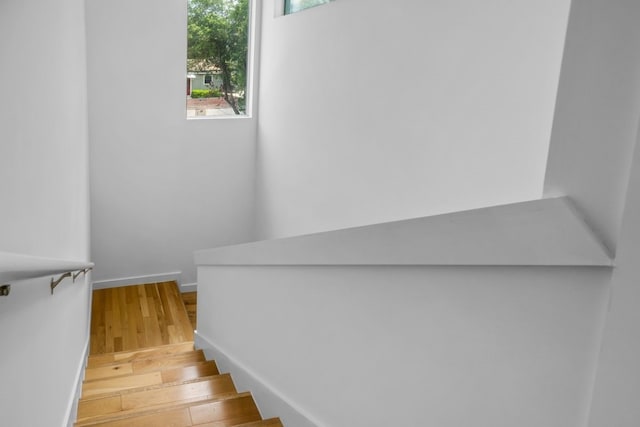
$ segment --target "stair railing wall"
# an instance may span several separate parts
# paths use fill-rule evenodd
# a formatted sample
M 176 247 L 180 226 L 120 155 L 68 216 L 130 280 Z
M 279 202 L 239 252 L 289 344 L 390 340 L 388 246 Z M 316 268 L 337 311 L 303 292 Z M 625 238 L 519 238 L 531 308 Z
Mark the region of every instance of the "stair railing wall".
M 94 266 L 93 262 L 84 261 L 41 257 L 24 254 L 20 254 L 4 252 L 0 252 L 0 296 L 9 296 L 12 282 L 48 276 L 58 276 L 57 278 L 52 277 L 50 283 L 50 289 L 52 296 L 56 287 L 66 278 L 72 278 L 74 283 L 80 274 L 86 275 Z
M 497 426 L 580 425 L 589 404 L 587 385 L 595 370 L 601 327 L 606 310 L 607 290 L 613 265 L 610 255 L 568 198 L 538 200 L 469 211 L 199 251 L 194 255 L 198 270 L 198 325 L 195 344 L 218 362 L 220 369 L 231 372 L 238 386 L 251 389 L 264 415 L 278 414 L 286 425 L 313 427 L 345 425 L 456 425 Z

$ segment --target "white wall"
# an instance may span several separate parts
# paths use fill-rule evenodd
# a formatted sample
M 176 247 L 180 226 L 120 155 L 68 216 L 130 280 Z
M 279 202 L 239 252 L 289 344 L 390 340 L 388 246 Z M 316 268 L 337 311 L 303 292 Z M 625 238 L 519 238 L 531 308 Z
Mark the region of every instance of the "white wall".
M 0 251 L 13 252 L 57 258 L 83 259 L 87 256 L 88 248 L 86 76 L 83 7 L 80 0 L 64 0 L 55 4 L 42 0 L 27 4 L 19 1 L 3 0 L 0 6 L 0 53 L 2 60 L 0 67 L 0 183 Z
M 589 427 L 605 427 L 609 426 L 624 427 L 638 426 L 640 418 L 640 408 L 637 404 L 640 394 L 640 339 L 640 313 L 638 309 L 640 267 L 637 262 L 640 251 L 640 227 L 638 223 L 640 211 L 640 132 L 637 136 L 631 176 L 629 183 L 616 261 L 617 266 L 612 279 L 612 293 L 601 355 L 599 360 Z
M 54 296 L 50 294 L 49 285 L 50 277 L 12 282 L 11 295 L 0 298 L 0 322 L 3 326 L 0 335 L 2 346 L 0 353 L 0 401 L 0 426 L 17 426 L 50 427 L 67 425 L 68 420 L 74 421 L 76 416 L 74 408 L 78 381 L 83 371 L 89 337 L 90 301 L 90 286 L 86 279 L 80 279 L 73 283 L 68 278 L 56 288 Z
M 638 272 L 637 261 L 640 245 L 637 220 L 640 207 L 640 154 L 638 146 L 640 111 L 640 29 L 637 24 L 640 17 L 640 3 L 626 0 L 575 0 L 572 4 L 551 142 L 545 188 L 547 194 L 570 194 L 590 223 L 616 257 L 616 267 L 611 283 L 611 299 L 593 393 L 589 427 L 613 426 L 637 426 L 640 414 L 636 403 L 640 395 L 638 328 L 640 322 L 635 301 L 639 299 L 637 283 Z
M 182 283 L 195 283 L 195 270 L 192 259 L 192 250 L 248 240 L 252 235 L 255 127 L 255 119 L 187 121 L 185 112 L 186 78 L 186 0 L 155 1 L 151 0 L 117 1 L 89 0 L 87 4 L 89 98 L 91 159 L 92 251 L 96 266 L 94 279 L 101 280 L 177 271 L 182 271 Z
M 266 0 L 263 4 L 261 49 L 257 224 L 261 237 L 282 236 L 433 214 L 538 198 L 541 194 L 569 6 L 569 0 L 519 1 L 413 0 L 399 4 L 381 0 L 341 0 L 289 16 L 275 18 L 274 0 Z
M 484 427 L 584 427 L 605 307 L 609 269 L 552 268 L 324 267 L 252 267 L 200 267 L 199 300 L 209 301 L 208 309 L 198 311 L 198 334 L 212 342 L 238 364 L 259 375 L 262 381 L 308 416 L 318 426 L 345 427 L 349 426 L 430 425 L 445 427 L 475 426 Z
M 638 149 L 638 128 L 640 116 L 640 28 L 637 24 L 640 19 L 640 2 L 625 0 L 574 0 L 572 4 L 551 142 L 545 188 L 547 194 L 569 194 L 580 207 L 588 221 L 615 255 L 616 268 L 611 283 L 611 299 L 593 394 L 589 427 L 620 426 L 636 426 L 640 417 L 637 402 L 640 396 L 638 329 L 640 322 L 636 303 L 639 297 L 637 279 L 640 274 L 637 261 L 640 250 L 640 238 L 637 220 L 640 207 L 640 153 Z
M 615 253 L 625 201 L 626 190 L 640 112 L 640 28 L 640 2 L 629 0 L 573 0 L 572 5 L 550 147 L 548 167 L 545 182 L 545 194 L 569 194 L 585 213 L 586 217 L 611 251 Z
M 0 174 L 0 251 L 78 260 L 89 260 L 89 221 L 84 4 L 82 0 L 36 1 L 3 0 L 0 4 Z M 0 425 L 60 426 L 66 423 L 88 340 L 89 288 L 85 280 L 63 282 L 52 297 L 49 290 L 50 277 L 13 282 L 10 296 L 0 298 Z

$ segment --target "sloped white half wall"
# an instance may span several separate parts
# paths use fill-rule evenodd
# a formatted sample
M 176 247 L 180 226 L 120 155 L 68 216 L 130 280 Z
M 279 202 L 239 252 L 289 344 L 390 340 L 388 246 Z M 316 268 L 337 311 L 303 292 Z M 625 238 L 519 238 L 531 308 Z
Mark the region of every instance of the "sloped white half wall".
M 566 198 L 542 200 L 260 242 L 195 252 L 198 269 L 198 345 L 225 365 L 245 388 L 258 391 L 257 400 L 265 416 L 282 416 L 285 425 L 329 427 L 402 425 L 452 427 L 472 425 L 485 427 L 583 427 L 586 422 L 611 274 L 611 261 L 606 251 Z

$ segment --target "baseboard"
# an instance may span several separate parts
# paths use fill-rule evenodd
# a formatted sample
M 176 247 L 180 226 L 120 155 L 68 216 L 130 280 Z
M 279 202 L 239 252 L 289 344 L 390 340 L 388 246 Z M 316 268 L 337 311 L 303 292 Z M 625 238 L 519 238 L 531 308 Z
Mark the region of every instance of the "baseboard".
M 221 372 L 230 372 L 234 382 L 239 390 L 251 392 L 259 408 L 263 418 L 279 417 L 285 426 L 308 427 L 325 427 L 323 425 L 276 390 L 258 375 L 246 367 L 202 334 L 195 330 L 194 339 L 196 348 L 204 351 L 208 359 L 214 359 Z
M 115 279 L 96 281 L 93 282 L 93 289 L 102 289 L 126 286 L 147 283 L 156 283 L 170 281 L 175 281 L 179 284 L 180 283 L 181 271 L 172 272 L 148 275 L 134 276 Z
M 90 338 L 88 335 L 87 337 L 84 350 L 76 375 L 76 383 L 69 400 L 69 403 L 65 419 L 67 420 L 66 425 L 68 427 L 73 427 L 76 418 L 78 403 L 82 390 L 82 384 L 84 379 L 85 367 L 86 366 L 89 354 L 89 344 Z
M 182 293 L 189 292 L 196 292 L 197 290 L 197 286 L 198 286 L 197 282 L 195 283 L 188 283 L 180 284 L 180 290 Z

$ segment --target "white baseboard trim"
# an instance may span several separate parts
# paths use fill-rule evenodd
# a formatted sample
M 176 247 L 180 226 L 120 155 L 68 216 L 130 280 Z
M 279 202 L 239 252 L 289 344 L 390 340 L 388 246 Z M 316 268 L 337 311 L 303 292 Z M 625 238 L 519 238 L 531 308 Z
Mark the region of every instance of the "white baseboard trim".
M 102 289 L 119 287 L 147 283 L 156 283 L 170 281 L 175 281 L 179 284 L 180 283 L 181 271 L 173 272 L 145 275 L 127 277 L 115 279 L 96 281 L 93 282 L 93 289 Z
M 190 283 L 180 284 L 180 290 L 182 293 L 189 292 L 196 292 L 197 290 L 197 286 L 198 286 L 197 282 L 195 283 Z
M 90 337 L 87 336 L 83 353 L 76 375 L 76 382 L 71 394 L 65 417 L 67 427 L 73 427 L 76 420 L 77 409 L 82 390 L 82 383 L 84 379 L 85 369 L 89 354 L 89 347 Z
M 208 359 L 214 359 L 221 372 L 230 372 L 234 382 L 239 390 L 251 391 L 255 401 L 259 408 L 263 418 L 279 417 L 285 426 L 308 427 L 324 427 L 324 425 L 280 393 L 254 372 L 235 359 L 205 336 L 195 331 L 194 338 L 196 348 L 204 351 Z

